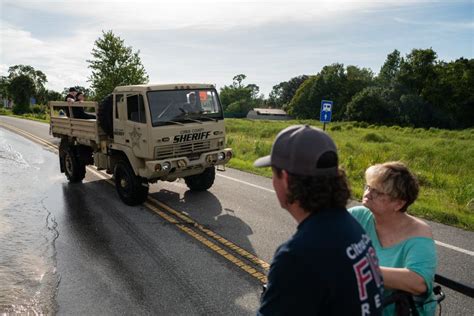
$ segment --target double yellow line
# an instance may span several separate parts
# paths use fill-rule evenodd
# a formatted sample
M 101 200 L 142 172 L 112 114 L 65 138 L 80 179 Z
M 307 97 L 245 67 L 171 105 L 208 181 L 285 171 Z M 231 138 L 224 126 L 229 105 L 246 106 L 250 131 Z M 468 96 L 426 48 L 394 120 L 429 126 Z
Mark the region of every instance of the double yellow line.
M 206 228 L 190 217 L 149 196 L 144 204 L 144 206 L 178 228 L 185 233 L 235 265 L 245 272 L 255 278 L 263 284 L 267 283 L 267 279 L 266 274 L 270 268 L 268 263 L 216 233 Z M 48 149 L 57 152 L 59 147 L 37 136 L 18 128 L 0 121 L 0 126 L 25 137 L 44 146 Z M 111 185 L 115 185 L 113 181 L 103 173 L 99 171 L 94 167 L 88 166 L 88 170 L 105 180 Z

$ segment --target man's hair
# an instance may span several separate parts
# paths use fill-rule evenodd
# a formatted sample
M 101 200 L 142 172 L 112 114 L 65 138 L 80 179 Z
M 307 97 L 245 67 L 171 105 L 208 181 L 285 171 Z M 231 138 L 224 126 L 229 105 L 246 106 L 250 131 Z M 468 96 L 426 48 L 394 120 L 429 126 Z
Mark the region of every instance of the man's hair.
M 70 87 L 72 88 L 69 88 L 69 92 L 77 92 L 77 91 L 74 87 Z
M 336 175 L 305 176 L 297 175 L 289 173 L 287 199 L 289 204 L 298 201 L 300 205 L 306 212 L 313 213 L 325 209 L 345 208 L 350 195 L 350 190 L 345 171 L 339 168 Z M 324 168 L 332 167 L 338 165 L 337 158 L 337 154 L 333 152 L 327 152 L 318 160 L 317 167 Z M 282 168 L 273 167 L 278 177 L 281 177 Z
M 365 175 L 367 183 L 380 187 L 381 191 L 396 199 L 399 199 L 406 202 L 404 206 L 399 210 L 404 213 L 410 205 L 417 199 L 419 191 L 419 183 L 416 177 L 402 162 L 393 161 L 380 164 L 378 164 L 371 166 L 366 170 Z

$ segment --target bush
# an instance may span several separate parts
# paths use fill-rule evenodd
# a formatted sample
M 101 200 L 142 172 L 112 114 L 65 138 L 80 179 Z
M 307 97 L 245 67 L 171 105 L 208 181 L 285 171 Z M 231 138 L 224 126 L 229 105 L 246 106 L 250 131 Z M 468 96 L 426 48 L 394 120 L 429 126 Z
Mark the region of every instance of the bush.
M 29 106 L 27 105 L 15 104 L 12 110 L 13 114 L 18 115 L 20 115 L 28 112 L 29 108 Z
M 362 122 L 355 122 L 354 125 L 355 127 L 362 128 L 366 128 L 370 125 L 366 122 L 360 121 Z
M 342 129 L 341 125 L 336 125 L 329 128 L 331 129 L 329 130 L 334 131 L 341 131 Z
M 41 114 L 45 113 L 45 108 L 43 106 L 37 105 L 35 105 L 30 107 L 30 112 L 36 114 Z
M 387 140 L 387 138 L 378 134 L 374 133 L 368 133 L 362 137 L 362 140 L 369 142 L 374 142 L 379 143 L 388 141 Z

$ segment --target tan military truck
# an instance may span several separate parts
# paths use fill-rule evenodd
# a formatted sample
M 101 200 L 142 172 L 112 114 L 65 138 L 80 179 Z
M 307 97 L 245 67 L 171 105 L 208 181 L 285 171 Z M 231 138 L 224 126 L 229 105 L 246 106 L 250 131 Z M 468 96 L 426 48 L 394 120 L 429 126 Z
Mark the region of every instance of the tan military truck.
M 79 182 L 84 179 L 87 165 L 94 165 L 100 170 L 113 174 L 118 195 L 128 205 L 142 204 L 147 198 L 150 183 L 160 180 L 173 181 L 182 177 L 190 190 L 201 191 L 209 189 L 213 184 L 215 177 L 215 166 L 223 165 L 231 159 L 233 150 L 225 147 L 225 129 L 223 112 L 215 86 L 208 84 L 178 84 L 150 85 L 117 86 L 111 94 L 98 104 L 94 102 L 72 103 L 54 101 L 50 103 L 51 118 L 50 123 L 51 134 L 61 139 L 59 150 L 60 168 L 70 182 Z M 73 118 L 79 107 L 88 109 L 96 113 L 96 119 Z

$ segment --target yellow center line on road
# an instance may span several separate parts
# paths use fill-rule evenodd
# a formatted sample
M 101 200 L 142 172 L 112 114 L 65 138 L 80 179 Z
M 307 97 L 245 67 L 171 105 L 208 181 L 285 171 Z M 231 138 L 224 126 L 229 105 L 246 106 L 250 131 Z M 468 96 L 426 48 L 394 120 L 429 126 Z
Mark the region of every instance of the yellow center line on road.
M 203 232 L 210 237 L 214 239 L 244 257 L 251 261 L 255 264 L 266 270 L 268 270 L 270 266 L 268 263 L 252 254 L 240 247 L 229 241 L 223 237 L 213 231 L 206 228 L 188 216 L 180 212 L 173 209 L 167 205 L 153 198 L 149 197 L 148 200 L 152 201 L 169 212 L 180 218 L 187 223 L 192 225 L 196 228 Z
M 238 258 L 228 252 L 219 246 L 185 225 L 179 224 L 175 219 L 153 205 L 148 202 L 145 202 L 144 205 L 149 209 L 156 213 L 163 218 L 168 221 L 177 224 L 176 226 L 181 230 L 187 234 L 200 242 L 229 261 L 236 265 L 241 269 L 257 279 L 261 282 L 266 284 L 267 280 L 266 275 L 258 271 Z
M 253 263 L 267 271 L 270 265 L 247 251 L 224 238 L 218 234 L 206 228 L 191 218 L 161 202 L 148 196 L 149 201 L 144 203 L 145 206 L 168 222 L 173 224 L 188 235 L 192 237 L 229 261 L 264 284 L 268 281 L 265 274 L 257 270 L 240 259 L 230 253 L 215 243 L 203 236 L 186 225 L 180 224 L 171 214 L 205 234 Z M 8 124 L 0 122 L 1 125 L 12 131 L 22 135 L 29 139 L 37 142 L 55 151 L 59 150 L 57 146 L 37 136 Z M 94 167 L 88 165 L 87 169 L 111 185 L 115 185 L 113 181 Z M 165 210 L 158 209 L 153 203 Z

